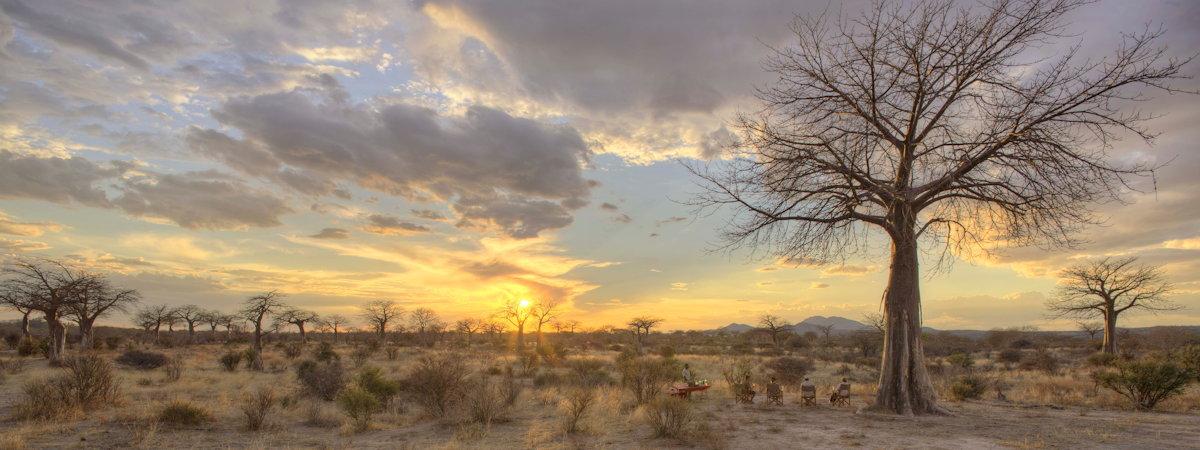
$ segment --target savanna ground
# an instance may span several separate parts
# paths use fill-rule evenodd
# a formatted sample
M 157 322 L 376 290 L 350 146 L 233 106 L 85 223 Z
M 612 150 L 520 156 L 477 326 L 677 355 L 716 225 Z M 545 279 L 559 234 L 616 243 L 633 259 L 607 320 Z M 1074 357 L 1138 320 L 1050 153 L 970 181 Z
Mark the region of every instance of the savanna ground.
M 392 347 L 358 343 L 333 344 L 349 387 L 364 367 L 375 367 L 400 390 L 394 399 L 378 409 L 363 427 L 356 427 L 338 401 L 324 401 L 298 379 L 297 366 L 316 357 L 322 345 L 291 343 L 270 343 L 264 353 L 265 371 L 248 371 L 243 361 L 232 372 L 221 366 L 219 357 L 243 351 L 245 344 L 202 344 L 153 350 L 179 362 L 174 381 L 169 365 L 145 371 L 116 364 L 120 395 L 111 403 L 46 419 L 19 419 L 20 402 L 28 401 L 24 386 L 63 371 L 36 357 L 19 358 L 10 350 L 4 356 L 4 381 L 0 388 L 0 448 L 200 447 L 205 448 L 765 448 L 828 447 L 903 448 L 1175 448 L 1200 446 L 1200 385 L 1193 383 L 1182 394 L 1159 404 L 1154 412 L 1134 412 L 1126 399 L 1093 383 L 1084 352 L 1068 349 L 1055 351 L 1059 367 L 1050 370 L 1000 362 L 999 352 L 980 352 L 969 358 L 930 358 L 941 400 L 955 415 L 934 417 L 899 417 L 857 411 L 871 399 L 877 374 L 868 366 L 826 361 L 814 353 L 802 358 L 813 364 L 804 368 L 818 387 L 818 407 L 800 407 L 798 392 L 787 390 L 782 405 L 768 405 L 760 395 L 752 405 L 736 404 L 723 374 L 742 368 L 759 384 L 777 372 L 776 356 L 713 354 L 681 354 L 666 358 L 656 353 L 636 359 L 663 371 L 647 378 L 646 405 L 640 405 L 621 368 L 621 352 L 599 349 L 564 351 L 524 363 L 500 350 L 460 348 Z M 461 385 L 447 389 L 445 414 L 436 412 L 418 391 L 431 389 L 413 374 L 424 361 L 464 365 L 452 378 Z M 662 377 L 676 378 L 683 362 L 713 386 L 685 403 L 663 402 Z M 243 403 L 266 388 L 277 396 L 261 430 L 248 431 Z M 954 401 L 949 384 L 965 373 L 988 380 L 987 387 L 978 400 Z M 565 431 L 570 397 L 586 390 L 593 393 L 594 402 L 585 410 L 575 432 Z M 844 376 L 853 382 L 852 407 L 830 407 L 827 393 Z M 164 416 L 166 405 L 182 402 L 202 410 L 194 424 Z M 93 353 L 110 362 L 134 344 L 120 350 L 101 350 Z M 654 414 L 668 422 L 655 428 Z M 997 399 L 997 385 L 1007 399 Z

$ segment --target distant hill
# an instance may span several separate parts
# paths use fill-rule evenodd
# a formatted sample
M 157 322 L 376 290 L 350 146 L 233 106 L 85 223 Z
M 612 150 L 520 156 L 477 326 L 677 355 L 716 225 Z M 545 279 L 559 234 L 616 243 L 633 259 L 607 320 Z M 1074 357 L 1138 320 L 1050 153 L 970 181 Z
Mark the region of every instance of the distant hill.
M 835 334 L 846 333 L 854 331 L 869 329 L 869 326 L 853 320 L 841 317 L 835 316 L 826 317 L 822 316 L 812 316 L 792 326 L 793 330 L 796 334 L 803 334 L 809 331 L 820 334 L 821 332 L 821 327 L 832 325 L 832 329 Z M 734 333 L 742 333 L 756 329 L 757 327 L 750 325 L 739 323 L 733 323 L 711 331 L 717 332 Z
M 755 327 L 750 325 L 739 323 L 732 323 L 725 326 L 712 331 L 730 333 L 741 333 L 755 329 Z

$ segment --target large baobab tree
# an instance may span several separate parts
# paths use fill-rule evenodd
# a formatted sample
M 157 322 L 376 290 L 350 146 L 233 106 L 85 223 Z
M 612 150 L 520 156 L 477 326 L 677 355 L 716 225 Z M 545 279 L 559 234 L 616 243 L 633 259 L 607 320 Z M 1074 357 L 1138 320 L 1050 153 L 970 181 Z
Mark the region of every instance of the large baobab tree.
M 643 353 L 644 349 L 645 340 L 649 335 L 652 329 L 661 323 L 664 319 L 643 316 L 632 319 L 626 324 L 633 333 L 638 354 Z
M 81 271 L 56 260 L 46 259 L 23 258 L 12 261 L 3 268 L 4 284 L 10 300 L 19 307 L 41 312 L 48 325 L 50 342 L 48 358 L 52 364 L 60 363 L 65 353 L 66 329 L 63 319 L 69 315 L 73 304 L 79 301 L 81 290 L 94 279 Z
M 518 354 L 524 354 L 525 350 L 525 345 L 524 334 L 526 322 L 533 316 L 531 302 L 523 299 L 521 300 L 508 300 L 497 313 L 497 317 L 507 322 L 516 328 L 515 343 L 515 349 Z
M 68 315 L 77 322 L 81 338 L 80 343 L 80 349 L 91 349 L 95 346 L 94 325 L 97 319 L 118 311 L 122 312 L 127 311 L 129 307 L 140 301 L 140 295 L 138 291 L 131 289 L 120 289 L 115 287 L 104 277 L 97 275 L 88 275 L 89 280 L 82 284 L 77 294 L 77 300 L 69 305 Z
M 1109 257 L 1071 267 L 1063 271 L 1056 299 L 1049 300 L 1047 307 L 1055 317 L 1100 318 L 1103 322 L 1103 353 L 1113 354 L 1118 351 L 1116 323 L 1119 315 L 1129 310 L 1160 311 L 1179 309 L 1177 305 L 1165 298 L 1173 289 L 1161 270 L 1155 267 L 1137 264 L 1136 257 L 1113 258 Z
M 404 313 L 403 309 L 393 301 L 389 300 L 375 300 L 362 305 L 360 315 L 375 331 L 381 341 L 385 339 L 389 325 L 401 319 Z
M 319 315 L 315 312 L 294 308 L 290 308 L 276 315 L 276 319 L 279 323 L 290 324 L 296 326 L 303 342 L 307 343 L 306 325 L 311 322 L 319 321 Z
M 263 337 L 271 332 L 275 331 L 275 328 L 268 328 L 266 319 L 287 307 L 282 300 L 283 294 L 276 291 L 270 291 L 249 298 L 244 302 L 243 307 L 240 311 L 242 318 L 253 324 L 252 346 L 253 354 L 251 361 L 251 368 L 255 370 L 262 370 Z
M 824 15 L 794 19 L 794 45 L 773 50 L 765 65 L 777 81 L 758 90 L 762 109 L 737 117 L 738 141 L 728 149 L 731 160 L 688 166 L 704 186 L 694 199 L 699 212 L 729 206 L 736 212 L 725 229 L 725 248 L 751 247 L 759 254 L 817 263 L 840 260 L 871 247 L 870 230 L 881 230 L 890 242 L 890 273 L 882 301 L 886 327 L 880 378 L 873 409 L 904 414 L 942 413 L 925 367 L 921 338 L 918 245 L 922 241 L 954 255 L 995 245 L 1073 245 L 1072 233 L 1094 220 L 1092 202 L 1116 198 L 1136 177 L 1152 172 L 1154 165 L 1118 165 L 1109 159 L 1109 144 L 1123 133 L 1151 139 L 1143 124 L 1150 116 L 1120 109 L 1143 98 L 1135 89 L 1170 90 L 1185 61 L 1171 59 L 1157 44 L 1158 30 L 1129 35 L 1111 57 L 1081 61 L 1073 48 L 1045 57 L 1047 44 L 1065 32 L 1065 17 L 1089 0 L 986 0 L 982 2 L 920 1 L 881 1 L 860 16 L 841 19 Z
M 777 316 L 769 314 L 764 314 L 759 318 L 759 323 L 762 328 L 767 331 L 771 338 L 772 344 L 778 349 L 781 345 L 781 337 L 791 329 L 791 324 L 785 320 Z
M 173 314 L 176 318 L 186 324 L 188 333 L 188 343 L 191 344 L 195 342 L 195 331 L 196 325 L 203 323 L 206 311 L 198 306 L 193 304 L 189 304 L 174 308 Z

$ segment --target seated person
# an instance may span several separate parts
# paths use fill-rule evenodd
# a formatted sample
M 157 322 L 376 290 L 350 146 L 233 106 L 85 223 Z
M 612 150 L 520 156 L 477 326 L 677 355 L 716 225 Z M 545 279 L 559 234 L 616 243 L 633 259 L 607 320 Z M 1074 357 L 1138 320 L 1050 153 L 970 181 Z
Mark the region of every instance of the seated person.
M 847 379 L 848 378 L 842 378 L 841 382 L 837 386 L 837 392 L 840 397 L 845 398 L 849 398 L 850 394 L 851 386 Z
M 689 364 L 685 363 L 683 368 L 682 373 L 683 382 L 688 386 L 694 386 L 696 385 L 693 373 L 690 370 Z
M 801 397 L 805 404 L 810 404 L 815 402 L 816 394 L 816 389 L 815 384 L 812 383 L 808 377 L 805 377 L 801 385 Z
M 776 404 L 781 404 L 783 394 L 782 387 L 777 382 L 775 377 L 771 377 L 770 382 L 766 387 L 765 391 L 769 401 Z

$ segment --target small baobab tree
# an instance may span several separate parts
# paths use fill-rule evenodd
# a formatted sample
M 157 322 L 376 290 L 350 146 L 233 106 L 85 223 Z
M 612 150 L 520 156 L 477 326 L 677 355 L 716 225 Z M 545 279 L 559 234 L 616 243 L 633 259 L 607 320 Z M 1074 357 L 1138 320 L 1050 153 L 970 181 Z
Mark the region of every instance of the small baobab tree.
M 367 322 L 378 336 L 381 341 L 385 340 L 389 326 L 400 320 L 404 314 L 403 309 L 392 300 L 375 300 L 362 305 L 360 315 L 363 320 Z
M 507 300 L 497 313 L 497 317 L 507 322 L 516 329 L 515 340 L 515 351 L 519 354 L 524 354 L 525 350 L 525 342 L 524 338 L 525 326 L 528 320 L 533 316 L 532 311 L 532 305 L 530 301 L 525 299 L 519 300 Z
M 345 316 L 337 314 L 333 314 L 325 317 L 322 321 L 325 325 L 329 327 L 333 335 L 333 341 L 338 343 L 339 332 L 340 328 L 346 325 L 349 322 Z
M 455 325 L 455 330 L 465 336 L 465 343 L 467 347 L 471 347 L 473 335 L 478 332 L 480 332 L 484 324 L 482 321 L 472 318 L 467 318 L 456 321 Z
M 724 231 L 724 249 L 748 247 L 765 256 L 823 263 L 870 251 L 869 231 L 880 230 L 890 243 L 890 268 L 882 300 L 885 325 L 878 389 L 871 409 L 909 415 L 941 413 L 925 364 L 921 337 L 919 243 L 942 249 L 944 257 L 1005 245 L 1071 246 L 1080 227 L 1094 222 L 1093 203 L 1116 198 L 1139 176 L 1150 174 L 1157 166 L 1136 162 L 1116 163 L 1108 156 L 1112 141 L 1122 136 L 1154 137 L 1143 125 L 1152 116 L 1124 109 L 1144 98 L 1141 90 L 1171 91 L 1187 60 L 1172 59 L 1157 42 L 1159 29 L 1130 35 L 1109 58 L 1082 60 L 1073 48 L 1046 58 L 1033 55 L 1065 32 L 1067 16 L 1090 0 L 986 0 L 978 2 L 881 0 L 858 16 L 821 15 L 794 19 L 792 45 L 774 48 L 765 65 L 775 81 L 757 91 L 762 108 L 736 118 L 737 138 L 727 150 L 730 159 L 688 166 L 704 187 L 693 199 L 699 214 L 726 207 L 736 212 Z
M 1177 305 L 1166 298 L 1173 288 L 1159 268 L 1145 265 L 1138 265 L 1136 257 L 1113 258 L 1109 257 L 1067 268 L 1061 275 L 1057 296 L 1046 304 L 1053 317 L 1098 318 L 1103 321 L 1103 353 L 1113 354 L 1117 353 L 1117 317 L 1128 310 L 1140 310 L 1153 312 L 1180 309 Z
M 759 323 L 762 328 L 769 334 L 774 347 L 780 348 L 782 343 L 781 338 L 791 330 L 791 324 L 785 320 L 777 316 L 769 314 L 760 315 Z
M 307 343 L 306 326 L 311 322 L 319 321 L 320 317 L 316 312 L 295 308 L 289 308 L 276 315 L 275 320 L 281 324 L 288 324 L 296 326 L 303 342 Z
M 206 311 L 198 306 L 193 304 L 188 304 L 174 308 L 173 315 L 187 326 L 188 338 L 188 343 L 191 344 L 195 342 L 195 329 L 197 325 L 203 323 Z
M 140 301 L 140 295 L 138 291 L 131 289 L 121 289 L 113 287 L 107 279 L 98 275 L 90 275 L 88 281 L 82 284 L 82 288 L 78 292 L 78 299 L 70 304 L 68 314 L 77 324 L 81 338 L 80 343 L 80 349 L 91 349 L 95 346 L 94 325 L 97 319 L 108 315 L 114 312 L 123 312 Z
M 1087 335 L 1089 341 L 1094 340 L 1098 334 L 1099 334 L 1104 330 L 1104 326 L 1102 322 L 1092 321 L 1085 321 L 1081 320 L 1076 322 L 1076 326 L 1079 331 Z
M 645 339 L 650 335 L 651 330 L 658 325 L 663 322 L 663 319 L 650 317 L 642 316 L 630 320 L 627 324 L 628 327 L 633 334 L 636 347 L 638 354 L 642 354 L 644 350 Z
M 427 346 L 432 346 L 435 342 L 437 336 L 445 326 L 435 311 L 429 308 L 422 307 L 415 309 L 409 313 L 409 320 L 411 329 L 416 335 L 421 344 Z
M 8 306 L 21 315 L 20 326 L 22 339 L 31 339 L 30 324 L 30 315 L 35 311 L 31 308 L 26 306 L 24 302 L 20 301 L 17 292 L 8 290 L 4 286 L 0 286 L 0 305 Z
M 243 303 L 243 307 L 240 312 L 242 318 L 253 324 L 252 345 L 253 354 L 250 365 L 253 370 L 263 370 L 262 356 L 264 336 L 276 330 L 272 327 L 268 329 L 266 319 L 287 307 L 282 300 L 283 294 L 273 290 L 250 297 Z
M 40 312 L 46 321 L 49 329 L 50 346 L 47 355 L 52 365 L 61 363 L 66 347 L 66 326 L 62 321 L 71 314 L 71 308 L 80 298 L 80 292 L 94 279 L 82 271 L 71 267 L 60 261 L 51 259 L 20 258 L 10 262 L 3 269 L 3 283 L 10 300 L 20 307 Z
M 560 304 L 560 300 L 548 299 L 537 302 L 531 309 L 531 317 L 534 321 L 536 341 L 538 346 L 544 345 L 543 334 L 543 327 L 557 318 L 560 312 L 557 308 Z
M 137 310 L 131 320 L 149 334 L 152 333 L 154 343 L 160 343 L 161 327 L 173 313 L 171 308 L 165 305 L 147 305 Z

